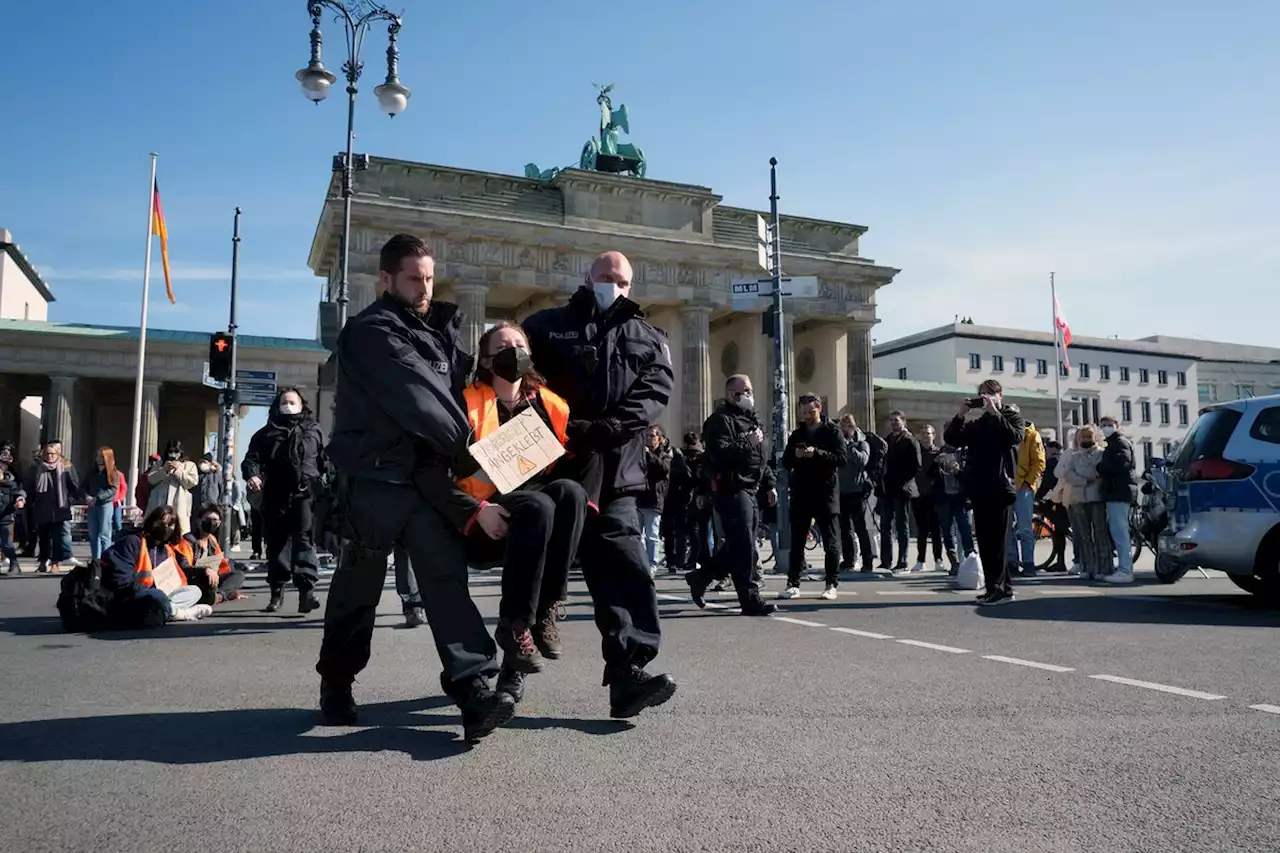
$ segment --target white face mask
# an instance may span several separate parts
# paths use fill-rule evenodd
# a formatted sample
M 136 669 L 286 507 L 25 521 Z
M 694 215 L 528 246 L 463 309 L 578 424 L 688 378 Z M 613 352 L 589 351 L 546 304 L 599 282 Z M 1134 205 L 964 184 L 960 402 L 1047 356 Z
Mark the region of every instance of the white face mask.
M 1116 427 L 1111 425 L 1105 425 L 1100 429 L 1105 437 L 1110 438 L 1116 431 Z
M 593 282 L 592 287 L 597 302 L 601 310 L 609 308 L 621 295 L 621 289 L 615 282 Z
M 294 403 L 281 403 L 279 407 L 280 414 L 289 416 L 301 413 L 301 405 Z
M 739 398 L 737 402 L 743 408 L 748 411 L 754 410 L 755 402 L 753 393 L 744 393 Z

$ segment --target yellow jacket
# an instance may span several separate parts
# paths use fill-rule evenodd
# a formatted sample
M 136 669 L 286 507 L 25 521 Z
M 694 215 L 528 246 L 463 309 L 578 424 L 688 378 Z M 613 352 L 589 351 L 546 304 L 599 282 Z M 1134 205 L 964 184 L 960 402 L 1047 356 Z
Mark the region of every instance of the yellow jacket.
M 1042 476 L 1046 468 L 1046 459 L 1042 440 L 1038 433 L 1032 425 L 1028 424 L 1025 431 L 1025 437 L 1019 447 L 1018 453 L 1015 489 L 1020 490 L 1025 487 L 1030 488 L 1033 492 L 1037 490 Z

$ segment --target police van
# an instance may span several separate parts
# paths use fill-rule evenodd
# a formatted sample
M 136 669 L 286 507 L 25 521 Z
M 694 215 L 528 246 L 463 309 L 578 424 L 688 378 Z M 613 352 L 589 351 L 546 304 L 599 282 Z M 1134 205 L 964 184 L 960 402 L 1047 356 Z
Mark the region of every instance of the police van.
M 1241 589 L 1280 603 L 1280 394 L 1216 404 L 1202 410 L 1168 469 L 1170 523 L 1160 538 L 1159 568 L 1179 576 L 1191 567 L 1224 571 Z

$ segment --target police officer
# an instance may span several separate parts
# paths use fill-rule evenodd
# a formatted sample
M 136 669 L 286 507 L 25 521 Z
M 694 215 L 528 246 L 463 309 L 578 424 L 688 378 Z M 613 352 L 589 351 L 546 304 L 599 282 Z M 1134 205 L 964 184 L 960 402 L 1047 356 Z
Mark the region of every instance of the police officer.
M 759 519 L 758 492 L 763 490 L 771 504 L 777 500 L 773 470 L 768 466 L 764 446 L 764 432 L 755 410 L 753 388 L 748 375 L 733 375 L 726 381 L 724 402 L 705 422 L 703 432 L 710 473 L 714 510 L 719 515 L 724 541 L 709 567 L 696 569 L 687 575 L 693 600 L 700 607 L 705 607 L 703 596 L 714 576 L 727 572 L 732 576 L 744 616 L 768 615 L 776 610 L 776 606 L 761 599 L 759 589 L 759 566 L 755 535 Z
M 376 608 L 381 597 L 389 556 L 397 542 L 404 547 L 418 579 L 422 599 L 443 666 L 441 681 L 444 691 L 461 709 L 466 740 L 475 742 L 511 718 L 515 703 L 508 694 L 490 689 L 489 680 L 498 670 L 495 645 L 468 591 L 468 571 L 459 522 L 449 516 L 450 508 L 433 505 L 413 486 L 415 467 L 457 458 L 470 432 L 459 398 L 474 359 L 459 346 L 460 314 L 454 304 L 433 302 L 434 260 L 428 245 L 414 236 L 399 234 L 390 239 L 381 250 L 379 280 L 382 296 L 350 321 L 338 338 L 338 373 L 334 431 L 328 453 L 340 476 L 339 495 L 347 541 L 332 581 L 326 609 L 324 638 L 317 669 L 322 678 L 319 704 L 331 724 L 353 724 L 358 716 L 350 685 L 369 660 Z
M 670 676 L 649 674 L 643 669 L 659 652 L 660 630 L 656 594 L 641 541 L 636 499 L 646 486 L 643 438 L 647 427 L 658 420 L 673 389 L 673 372 L 665 337 L 645 321 L 642 309 L 629 298 L 633 269 L 624 254 L 611 250 L 594 259 L 585 281 L 565 306 L 539 311 L 524 322 L 534 360 L 550 388 L 569 403 L 568 449 L 575 454 L 599 452 L 604 460 L 604 478 L 598 512 L 588 516 L 579 550 L 580 563 L 594 604 L 596 623 L 603 635 L 604 683 L 610 687 L 611 716 L 626 719 L 669 700 L 677 688 Z

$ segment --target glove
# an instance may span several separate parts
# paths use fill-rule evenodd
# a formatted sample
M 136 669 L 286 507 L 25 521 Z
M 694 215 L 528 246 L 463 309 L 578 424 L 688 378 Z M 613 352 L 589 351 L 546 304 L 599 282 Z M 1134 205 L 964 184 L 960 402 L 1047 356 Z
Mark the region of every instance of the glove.
M 621 430 L 621 423 L 615 418 L 604 418 L 592 421 L 572 420 L 566 424 L 567 449 L 575 453 L 607 450 L 616 446 L 618 434 Z

